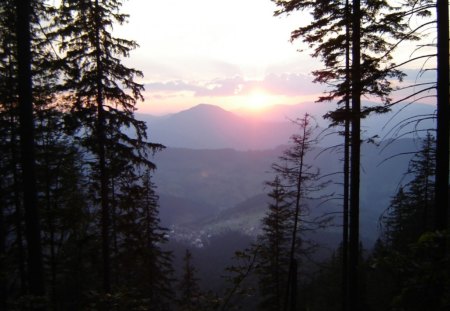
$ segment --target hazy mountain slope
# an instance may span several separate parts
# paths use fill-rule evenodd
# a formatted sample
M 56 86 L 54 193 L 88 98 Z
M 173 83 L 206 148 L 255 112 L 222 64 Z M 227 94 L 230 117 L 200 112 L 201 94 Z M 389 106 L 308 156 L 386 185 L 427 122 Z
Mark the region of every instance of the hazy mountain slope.
M 287 143 L 290 136 L 295 132 L 296 127 L 291 121 L 308 113 L 316 117 L 318 123 L 321 128 L 328 128 L 328 122 L 322 119 L 323 114 L 335 107 L 330 103 L 304 103 L 297 105 L 278 105 L 270 107 L 259 113 L 238 115 L 213 105 L 201 104 L 186 110 L 166 116 L 158 117 L 143 114 L 139 114 L 138 118 L 147 122 L 149 137 L 152 142 L 158 142 L 170 147 L 197 149 L 217 149 L 230 148 L 240 150 L 259 150 L 270 149 Z M 362 120 L 362 136 L 366 138 L 378 135 L 382 138 L 390 138 L 394 136 L 399 136 L 418 127 L 425 128 L 433 126 L 433 120 L 417 122 L 412 116 L 431 116 L 434 112 L 434 107 L 421 104 L 413 104 L 406 107 L 402 106 L 395 106 L 392 112 L 380 115 L 375 115 Z M 332 145 L 336 139 L 336 135 L 324 135 L 325 140 L 321 142 L 321 146 Z M 408 126 L 395 127 L 395 125 L 403 121 Z M 409 133 L 406 137 L 412 137 Z
M 160 193 L 170 194 L 178 197 L 206 203 L 217 211 L 231 207 L 263 191 L 264 181 L 270 178 L 269 170 L 271 165 L 280 154 L 280 150 L 256 151 L 238 151 L 230 149 L 212 150 L 200 150 L 173 148 L 168 148 L 156 154 L 153 160 L 158 168 L 155 173 L 155 182 Z
M 215 149 L 230 148 L 242 150 L 248 150 L 269 149 L 281 144 L 285 144 L 296 127 L 289 122 L 270 122 L 258 120 L 250 118 L 243 118 L 216 106 L 210 105 L 202 104 L 189 109 L 164 118 L 157 119 L 144 115 L 139 115 L 139 118 L 148 122 L 149 130 L 149 136 L 151 141 L 158 142 L 170 147 L 201 149 Z
M 154 160 L 158 166 L 154 179 L 162 198 L 161 209 L 166 224 L 182 225 L 190 230 L 222 231 L 228 229 L 236 229 L 249 233 L 254 230 L 265 211 L 267 199 L 261 194 L 267 191 L 263 182 L 271 179 L 270 166 L 282 152 L 283 147 L 276 149 L 264 151 L 238 151 L 229 149 L 217 150 L 197 150 L 170 148 L 156 155 Z M 418 146 L 412 139 L 403 139 L 390 144 L 385 149 L 386 143 L 379 146 L 372 144 L 363 144 L 362 155 L 361 192 L 361 232 L 367 239 L 374 238 L 377 234 L 378 220 L 383 210 L 387 208 L 391 197 L 395 192 L 407 167 L 410 155 L 399 156 L 386 160 L 392 156 L 403 152 L 416 150 Z M 320 156 L 311 155 L 307 160 L 319 167 L 324 175 L 341 171 L 340 155 L 335 152 L 320 152 Z M 339 192 L 341 194 L 340 173 L 327 177 L 334 180 L 326 192 L 335 194 L 336 199 L 328 206 L 328 210 L 340 210 Z M 164 199 L 168 194 L 172 200 Z
M 165 193 L 160 195 L 159 199 L 160 209 L 159 216 L 161 220 L 161 226 L 168 227 L 175 225 L 185 225 L 189 226 L 190 223 L 198 221 L 199 219 L 212 217 L 216 215 L 214 208 L 213 208 L 204 202 L 197 202 L 185 197 L 181 198 Z

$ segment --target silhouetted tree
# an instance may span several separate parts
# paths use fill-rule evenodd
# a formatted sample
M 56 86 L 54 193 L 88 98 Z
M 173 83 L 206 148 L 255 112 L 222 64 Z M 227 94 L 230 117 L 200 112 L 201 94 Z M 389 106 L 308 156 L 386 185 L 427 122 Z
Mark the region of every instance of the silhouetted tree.
M 256 272 L 258 276 L 258 281 L 261 301 L 259 306 L 261 310 L 281 310 L 285 297 L 288 276 L 290 243 L 292 228 L 292 210 L 289 203 L 286 203 L 288 194 L 281 183 L 280 179 L 277 175 L 273 181 L 266 184 L 271 187 L 271 191 L 268 195 L 271 200 L 269 204 L 268 211 L 262 221 L 262 232 L 258 239 L 258 247 L 257 267 Z
M 306 114 L 301 118 L 296 121 L 300 132 L 291 136 L 291 144 L 279 158 L 279 161 L 273 164 L 272 168 L 276 174 L 280 177 L 281 183 L 287 194 L 287 202 L 291 205 L 292 213 L 292 228 L 290 241 L 288 279 L 286 289 L 284 304 L 284 310 L 294 310 L 297 299 L 296 294 L 298 257 L 296 256 L 300 252 L 306 252 L 310 246 L 308 242 L 302 238 L 306 231 L 314 230 L 323 225 L 322 221 L 317 218 L 314 222 L 305 218 L 310 212 L 305 200 L 311 199 L 314 194 L 325 188 L 326 182 L 320 181 L 320 175 L 319 171 L 306 161 L 306 157 L 316 145 L 317 141 L 314 136 L 314 132 L 317 126 L 314 126 L 312 117 Z
M 390 206 L 386 213 L 382 218 L 382 223 L 384 230 L 384 242 L 391 248 L 397 251 L 408 249 L 408 245 L 416 242 L 422 234 L 433 229 L 435 184 L 435 138 L 429 133 L 423 141 L 421 149 L 411 160 L 409 164 L 407 175 L 412 176 L 411 180 L 401 188 L 393 198 Z
M 23 178 L 23 197 L 25 216 L 25 232 L 27 243 L 28 258 L 27 262 L 28 266 L 28 278 L 30 294 L 42 298 L 45 294 L 45 289 L 41 242 L 40 235 L 40 220 L 37 203 L 37 191 L 35 167 L 34 130 L 31 58 L 31 37 L 30 33 L 32 10 L 31 1 L 16 1 L 15 6 L 17 14 L 17 54 L 18 102 L 20 114 L 20 142 L 21 166 Z M 42 310 L 43 306 L 37 303 L 31 307 L 34 310 Z
M 92 165 L 92 173 L 95 179 L 99 197 L 101 213 L 100 221 L 102 244 L 103 291 L 107 293 L 111 291 L 111 187 L 109 183 L 113 176 L 108 169 L 110 158 L 118 152 L 131 163 L 123 169 L 132 169 L 138 163 L 154 169 L 154 165 L 147 158 L 148 153 L 163 146 L 146 142 L 146 125 L 134 118 L 135 104 L 137 100 L 142 99 L 143 86 L 134 81 L 135 77 L 143 75 L 140 71 L 128 68 L 122 64 L 121 57 L 128 56 L 129 51 L 138 45 L 133 41 L 113 37 L 111 32 L 113 23 L 123 23 L 128 16 L 119 12 L 121 1 L 103 1 L 93 0 L 73 1 L 62 1 L 58 17 L 55 21 L 59 28 L 57 34 L 61 36 L 60 50 L 64 53 L 62 60 L 65 64 L 63 90 L 71 94 L 65 98 L 71 103 L 75 124 L 79 125 L 78 133 L 83 144 L 97 159 Z M 130 127 L 135 131 L 133 136 L 125 135 L 123 130 Z
M 164 245 L 167 241 L 167 230 L 160 226 L 158 214 L 158 197 L 155 192 L 155 185 L 151 182 L 151 172 L 146 170 L 141 174 L 135 174 L 130 171 L 122 177 L 118 187 L 117 199 L 118 203 L 117 215 L 117 225 L 116 229 L 118 250 L 117 255 L 114 259 L 118 268 L 116 272 L 118 291 L 125 291 L 127 297 L 140 302 L 141 308 L 152 308 L 156 310 L 169 310 L 172 303 L 174 293 L 172 289 L 173 273 L 171 252 L 163 250 Z
M 436 181 L 436 202 L 435 213 L 436 217 L 435 224 L 437 230 L 444 230 L 448 229 L 449 205 L 449 160 L 449 115 L 450 113 L 449 102 L 449 25 L 448 0 L 437 0 L 437 5 L 436 9 L 437 15 L 437 126 Z M 446 251 L 444 245 L 443 247 L 443 255 Z
M 199 279 L 195 277 L 196 271 L 192 263 L 192 253 L 187 249 L 183 258 L 183 274 L 178 286 L 180 293 L 180 297 L 178 300 L 179 310 L 184 310 L 188 311 L 201 309 L 201 292 L 198 283 Z
M 344 143 L 347 148 L 351 136 L 351 163 L 350 217 L 349 221 L 350 229 L 349 244 L 350 260 L 349 264 L 350 290 L 352 296 L 356 296 L 357 268 L 359 237 L 359 169 L 360 147 L 360 119 L 366 116 L 371 112 L 384 112 L 389 110 L 388 105 L 390 101 L 389 95 L 392 90 L 390 78 L 402 79 L 403 75 L 392 63 L 392 52 L 396 46 L 396 39 L 402 38 L 404 33 L 407 29 L 407 24 L 400 18 L 393 18 L 389 13 L 394 9 L 387 1 L 367 1 L 361 5 L 360 1 L 352 1 L 351 9 L 348 1 L 275 1 L 280 8 L 275 14 L 289 13 L 296 10 L 302 10 L 309 11 L 313 18 L 312 22 L 295 30 L 291 34 L 291 41 L 300 38 L 314 48 L 313 57 L 321 58 L 326 68 L 314 71 L 315 82 L 328 84 L 331 88 L 325 95 L 320 97 L 319 101 L 338 100 L 338 105 L 345 103 L 344 107 L 340 107 L 326 115 L 336 124 L 344 123 L 346 139 Z M 382 100 L 382 104 L 370 107 L 362 107 L 360 98 L 362 94 L 378 97 Z M 344 179 L 347 178 L 348 168 L 344 169 Z M 347 283 L 344 279 L 344 297 Z M 351 120 L 351 135 L 348 127 Z M 344 211 L 344 223 L 347 218 Z M 344 180 L 344 187 L 349 185 Z M 349 101 L 350 97 L 352 103 L 350 108 Z M 351 67 L 350 64 L 350 50 L 351 52 Z M 343 237 L 346 242 L 345 231 Z M 344 200 L 346 196 L 344 188 Z M 348 202 L 344 201 L 344 207 Z M 346 304 L 344 298 L 344 309 Z
M 394 307 L 406 310 L 445 310 L 448 306 L 449 272 L 447 266 L 449 258 L 441 254 L 442 241 L 448 242 L 448 234 L 441 232 L 433 232 L 434 227 L 435 173 L 435 139 L 429 133 L 423 141 L 421 150 L 411 159 L 408 173 L 412 175 L 412 179 L 399 190 L 396 196 L 392 199 L 390 207 L 382 218 L 383 230 L 382 248 L 374 255 L 377 270 L 385 275 L 385 279 L 396 285 L 391 292 L 391 303 Z

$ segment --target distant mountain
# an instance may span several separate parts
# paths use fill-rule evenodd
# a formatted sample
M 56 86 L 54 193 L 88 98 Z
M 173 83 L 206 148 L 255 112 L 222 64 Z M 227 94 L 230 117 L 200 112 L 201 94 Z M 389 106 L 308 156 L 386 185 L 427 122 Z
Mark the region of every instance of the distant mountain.
M 233 113 L 216 106 L 207 104 L 201 104 L 186 110 L 166 116 L 158 117 L 139 113 L 138 118 L 147 122 L 150 141 L 161 143 L 169 147 L 197 149 L 220 149 L 229 148 L 239 150 L 260 150 L 271 149 L 287 143 L 291 135 L 296 132 L 297 128 L 290 120 L 294 120 L 308 113 L 314 116 L 321 128 L 328 128 L 328 121 L 321 118 L 326 112 L 333 109 L 335 105 L 328 103 L 304 103 L 296 105 L 278 105 L 270 107 L 259 113 L 254 112 L 251 114 L 240 111 Z M 434 113 L 434 107 L 429 105 L 413 104 L 405 106 L 395 106 L 392 112 L 373 116 L 362 121 L 363 137 L 367 138 L 376 135 L 386 138 L 405 135 L 410 138 L 412 134 L 404 134 L 416 128 L 425 128 L 433 126 L 433 120 L 425 119 Z M 329 134 L 337 129 L 330 129 L 321 145 L 332 145 L 336 142 L 337 134 Z
M 268 149 L 281 144 L 285 144 L 296 127 L 288 122 L 269 122 L 247 118 L 240 117 L 217 106 L 201 104 L 194 107 L 166 117 L 157 119 L 143 115 L 139 115 L 140 119 L 147 121 L 149 129 L 149 136 L 151 141 L 158 142 L 170 147 L 201 149 L 211 149 L 230 148 L 242 150 L 253 150 Z

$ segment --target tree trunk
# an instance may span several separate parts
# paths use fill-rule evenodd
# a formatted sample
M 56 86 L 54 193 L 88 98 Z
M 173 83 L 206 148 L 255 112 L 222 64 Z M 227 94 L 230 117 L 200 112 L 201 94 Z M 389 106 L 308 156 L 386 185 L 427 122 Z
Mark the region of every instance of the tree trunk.
M 11 130 L 10 128 L 11 136 L 10 148 L 11 160 L 11 164 L 13 176 L 13 192 L 14 212 L 15 230 L 17 250 L 17 263 L 19 271 L 19 276 L 20 294 L 23 295 L 26 293 L 26 278 L 27 280 L 25 269 L 25 253 L 23 239 L 23 231 L 22 226 L 23 218 L 21 200 L 21 182 L 19 176 L 20 173 L 17 166 L 18 162 L 17 156 L 18 152 L 16 148 L 17 147 L 16 134 L 15 121 L 14 123 L 15 118 L 11 115 Z
M 438 74 L 437 79 L 437 128 L 436 151 L 436 197 L 435 201 L 436 206 L 435 217 L 436 217 L 435 226 L 436 230 L 445 230 L 448 226 L 448 211 L 449 203 L 448 199 L 449 171 L 449 78 L 449 27 L 448 0 L 437 0 L 437 7 L 438 46 L 437 61 Z
M 449 28 L 448 0 L 438 0 L 437 3 L 437 126 L 436 149 L 436 172 L 435 217 L 435 230 L 442 231 L 448 229 L 448 218 L 449 198 L 448 196 L 449 186 L 449 112 Z M 448 246 L 446 239 L 440 239 L 436 265 L 440 271 L 445 271 L 445 260 Z M 437 286 L 435 291 L 437 300 L 436 302 L 437 306 L 442 307 L 444 303 L 445 291 L 447 281 L 442 274 L 437 281 Z
M 97 123 L 96 127 L 97 135 L 97 143 L 99 163 L 100 183 L 101 211 L 101 226 L 102 246 L 103 268 L 103 289 L 105 293 L 109 293 L 111 290 L 111 276 L 110 243 L 110 215 L 108 195 L 109 195 L 108 184 L 108 177 L 106 165 L 106 153 L 105 148 L 106 143 L 105 130 L 104 101 L 103 96 L 103 83 L 102 79 L 103 75 L 102 62 L 102 54 L 99 31 L 100 27 L 100 9 L 98 0 L 96 0 L 94 10 L 97 26 L 95 30 L 95 42 L 97 73 L 97 93 L 96 97 L 97 111 Z
M 1 188 L 1 183 L 0 185 L 0 274 L 1 272 L 0 279 L 0 310 L 7 310 L 7 301 L 8 297 L 7 286 L 7 280 L 5 271 L 6 267 L 5 263 L 6 253 L 6 226 L 4 214 L 5 206 L 6 205 L 2 203 L 6 200 L 2 197 L 3 191 Z
M 351 184 L 350 199 L 349 256 L 349 311 L 355 311 L 359 310 L 359 288 L 358 284 L 359 274 L 359 205 L 360 194 L 359 192 L 360 184 L 360 133 L 361 89 L 360 80 L 361 76 L 360 69 L 360 18 L 361 14 L 360 9 L 360 0 L 353 0 L 352 37 L 352 116 L 351 139 L 351 174 L 350 182 Z
M 304 172 L 303 170 L 304 166 L 305 147 L 307 138 L 306 135 L 308 124 L 308 120 L 309 116 L 305 113 L 304 120 L 304 125 L 303 129 L 301 147 L 301 153 L 299 159 L 299 167 L 297 172 L 296 191 L 295 210 L 294 217 L 294 221 L 291 244 L 290 253 L 290 261 L 288 273 L 289 277 L 287 285 L 286 297 L 285 306 L 285 311 L 288 307 L 288 304 L 291 308 L 294 303 L 292 300 L 296 295 L 296 290 L 297 284 L 293 284 L 297 282 L 297 262 L 295 258 L 295 252 L 297 248 L 297 238 L 299 222 L 300 212 L 300 206 L 302 198 L 302 192 Z
M 351 80 L 350 63 L 350 33 L 351 21 L 349 0 L 346 0 L 345 6 L 346 34 L 346 65 L 346 80 L 345 101 L 346 117 L 344 127 L 344 178 L 343 185 L 344 189 L 343 194 L 343 215 L 342 259 L 342 310 L 347 311 L 348 307 L 348 281 L 349 277 L 348 272 L 348 253 L 349 231 L 349 202 L 350 170 L 350 121 L 349 117 L 351 92 L 350 84 Z
M 43 268 L 40 233 L 40 226 L 37 203 L 37 195 L 35 169 L 34 128 L 32 97 L 31 51 L 30 23 L 31 11 L 31 4 L 30 0 L 21 0 L 16 2 L 17 18 L 18 62 L 18 84 L 20 119 L 21 154 L 23 181 L 23 198 L 25 213 L 25 223 L 26 227 L 25 231 L 27 243 L 28 257 L 28 274 L 30 294 L 37 296 L 45 296 L 44 283 Z

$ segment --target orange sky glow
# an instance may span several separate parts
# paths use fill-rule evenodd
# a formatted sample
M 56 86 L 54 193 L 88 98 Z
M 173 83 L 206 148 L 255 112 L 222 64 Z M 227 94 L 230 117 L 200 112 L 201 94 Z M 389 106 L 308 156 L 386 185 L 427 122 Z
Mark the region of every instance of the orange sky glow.
M 314 102 L 325 89 L 322 85 L 312 83 L 311 71 L 322 67 L 318 59 L 312 59 L 310 50 L 299 41 L 292 44 L 289 40 L 290 32 L 311 19 L 306 12 L 294 12 L 288 16 L 274 17 L 273 13 L 276 7 L 271 0 L 193 0 L 189 1 L 181 0 L 129 0 L 124 1 L 122 11 L 130 15 L 129 22 L 121 26 L 116 25 L 114 29 L 116 36 L 136 40 L 140 47 L 130 53 L 130 57 L 124 60 L 126 65 L 143 71 L 145 77 L 139 81 L 145 85 L 144 102 L 137 103 L 138 112 L 159 115 L 176 112 L 203 103 L 217 105 L 231 111 L 237 110 L 258 111 L 270 105 L 285 104 L 298 104 L 304 102 Z M 404 56 L 409 53 L 399 53 Z

